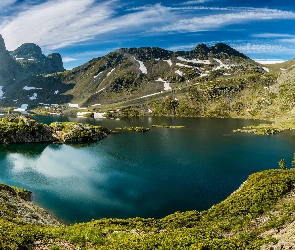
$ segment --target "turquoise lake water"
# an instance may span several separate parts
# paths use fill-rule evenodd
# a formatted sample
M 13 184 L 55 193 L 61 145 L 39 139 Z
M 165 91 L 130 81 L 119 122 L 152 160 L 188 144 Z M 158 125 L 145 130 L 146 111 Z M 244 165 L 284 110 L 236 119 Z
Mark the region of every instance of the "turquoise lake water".
M 267 169 L 278 168 L 278 161 L 283 157 L 290 167 L 295 147 L 295 132 L 286 132 L 272 136 L 261 136 L 249 134 L 232 133 L 233 129 L 259 123 L 258 121 L 234 119 L 186 118 L 136 118 L 129 120 L 118 120 L 59 117 L 47 117 L 37 116 L 38 121 L 49 123 L 53 121 L 76 121 L 105 126 L 111 129 L 118 127 L 141 125 L 149 127 L 153 124 L 184 125 L 184 129 L 175 129 L 153 128 L 145 133 L 122 131 L 112 134 L 105 139 L 95 143 L 66 145 L 48 144 L 31 144 L 0 146 L 0 182 L 25 188 L 32 191 L 34 201 L 46 209 L 56 217 L 66 223 L 83 222 L 93 219 L 106 218 L 150 217 L 159 218 L 177 211 L 195 210 L 204 210 L 224 199 L 240 186 L 251 173 Z

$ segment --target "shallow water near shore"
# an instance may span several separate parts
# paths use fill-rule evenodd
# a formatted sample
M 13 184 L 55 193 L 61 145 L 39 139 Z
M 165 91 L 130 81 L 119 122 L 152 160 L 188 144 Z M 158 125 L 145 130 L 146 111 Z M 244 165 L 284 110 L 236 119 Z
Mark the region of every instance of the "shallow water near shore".
M 290 131 L 271 136 L 263 136 L 248 134 L 233 133 L 232 130 L 246 126 L 260 123 L 259 121 L 235 119 L 189 118 L 166 118 L 144 117 L 125 120 L 94 119 L 88 118 L 53 117 L 37 116 L 38 120 L 44 123 L 50 123 L 54 121 L 75 121 L 97 125 L 102 125 L 113 130 L 117 127 L 134 126 L 145 126 L 150 127 L 154 124 L 177 125 L 186 127 L 179 129 L 153 128 L 145 133 L 122 131 L 112 134 L 105 139 L 98 142 L 85 144 L 29 144 L 0 146 L 0 182 L 25 188 L 33 191 L 33 198 L 35 202 L 46 209 L 56 217 L 66 223 L 83 222 L 93 219 L 108 218 L 149 217 L 160 218 L 176 211 L 197 210 L 204 210 L 221 201 L 239 187 L 249 174 L 266 169 L 278 168 L 278 161 L 283 157 L 290 168 L 295 148 L 295 133 Z

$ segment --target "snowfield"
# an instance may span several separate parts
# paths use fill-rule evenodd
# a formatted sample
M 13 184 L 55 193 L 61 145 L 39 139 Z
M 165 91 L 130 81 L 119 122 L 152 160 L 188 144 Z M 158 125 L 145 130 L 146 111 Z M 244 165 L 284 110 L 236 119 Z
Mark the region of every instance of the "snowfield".
M 142 73 L 147 74 L 147 69 L 142 61 L 138 60 L 137 61 L 135 57 L 134 56 L 134 60 L 138 62 L 140 66 L 139 69 L 140 69 Z

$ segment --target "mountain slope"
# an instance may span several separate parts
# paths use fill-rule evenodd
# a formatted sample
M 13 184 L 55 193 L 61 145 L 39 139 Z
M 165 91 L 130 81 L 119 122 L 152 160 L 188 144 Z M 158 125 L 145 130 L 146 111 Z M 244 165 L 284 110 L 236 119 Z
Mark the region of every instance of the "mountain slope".
M 105 56 L 100 58 L 94 59 L 87 63 L 63 74 L 63 82 L 67 83 L 71 83 L 76 86 L 67 93 L 74 96 L 73 102 L 76 102 L 86 106 L 97 104 L 108 104 L 114 102 L 124 101 L 170 90 L 184 86 L 188 86 L 193 84 L 200 80 L 207 79 L 213 79 L 219 76 L 227 76 L 241 74 L 246 74 L 250 72 L 264 72 L 261 66 L 244 55 L 224 44 L 218 44 L 208 48 L 204 43 L 197 46 L 194 50 L 186 52 L 182 51 L 178 52 L 173 52 L 158 48 L 142 48 L 120 49 Z
M 30 109 L 40 106 L 72 103 L 91 110 L 99 109 L 103 111 L 123 109 L 135 109 L 138 114 L 144 115 L 224 117 L 234 117 L 264 119 L 275 119 L 284 115 L 292 115 L 294 103 L 293 73 L 292 66 L 295 60 L 272 66 L 259 64 L 227 45 L 220 43 L 210 47 L 200 44 L 190 51 L 182 51 L 174 52 L 152 47 L 119 49 L 105 56 L 93 59 L 81 66 L 64 72 L 61 60 L 60 54 L 43 55 L 40 47 L 34 44 L 24 44 L 14 51 L 9 53 L 5 48 L 4 41 L 0 39 L 0 55 L 4 63 L 0 64 L 0 106 L 20 106 L 25 103 Z M 121 116 L 129 112 L 122 112 L 116 116 Z

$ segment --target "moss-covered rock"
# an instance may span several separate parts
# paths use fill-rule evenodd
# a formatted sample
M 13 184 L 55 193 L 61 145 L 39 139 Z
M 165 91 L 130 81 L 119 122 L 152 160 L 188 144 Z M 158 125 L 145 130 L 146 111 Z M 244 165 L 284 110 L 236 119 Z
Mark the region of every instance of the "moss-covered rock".
M 0 120 L 0 143 L 4 144 L 15 143 L 23 143 L 46 142 L 53 142 L 57 140 L 53 135 L 49 126 L 41 123 L 29 116 L 21 115 L 8 115 L 1 119 Z
M 54 135 L 59 141 L 64 142 L 82 142 L 97 141 L 102 139 L 106 137 L 110 132 L 107 128 L 100 126 L 96 126 L 74 122 L 54 122 L 49 125 Z
M 102 139 L 106 137 L 110 132 L 107 128 L 104 127 L 72 122 L 56 122 L 49 125 L 43 124 L 29 116 L 19 115 L 21 116 L 11 115 L 0 119 L 0 143 L 4 144 L 17 143 L 26 143 L 49 142 L 80 142 L 97 141 Z

